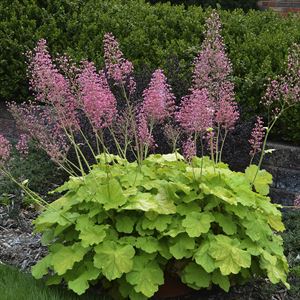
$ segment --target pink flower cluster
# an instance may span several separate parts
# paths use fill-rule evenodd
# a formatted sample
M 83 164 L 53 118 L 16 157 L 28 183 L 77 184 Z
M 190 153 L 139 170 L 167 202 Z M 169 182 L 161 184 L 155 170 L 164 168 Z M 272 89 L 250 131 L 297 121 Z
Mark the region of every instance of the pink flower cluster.
M 73 95 L 70 91 L 70 86 L 68 82 L 53 64 L 51 57 L 47 49 L 46 41 L 42 38 L 38 43 L 33 53 L 28 53 L 29 61 L 29 65 L 30 87 L 35 93 L 35 101 L 50 104 L 55 110 L 55 112 L 59 117 L 60 126 L 73 129 L 78 127 L 78 123 L 76 111 L 77 105 Z
M 154 137 L 153 136 L 149 129 L 147 120 L 146 116 L 142 113 L 140 113 L 138 117 L 138 123 L 137 121 L 138 127 L 137 126 L 138 132 L 138 136 L 140 144 L 143 145 L 153 148 L 155 145 Z
M 68 142 L 67 143 L 67 138 L 63 130 L 60 125 L 59 121 L 56 114 L 54 114 L 51 107 L 43 107 L 35 105 L 25 104 L 17 104 L 13 102 L 9 104 L 9 109 L 17 123 L 18 127 L 23 129 L 23 131 L 26 130 L 26 134 L 30 137 L 37 142 L 38 146 L 45 151 L 54 162 L 60 163 L 64 161 L 70 146 Z
M 292 105 L 296 103 L 300 102 L 300 45 L 294 44 L 290 49 L 288 57 L 287 68 L 286 74 L 277 76 L 275 79 L 271 80 L 269 79 L 264 97 L 262 98 L 263 102 L 266 106 L 270 106 L 274 104 L 281 106 L 283 106 L 279 104 Z
M 10 158 L 11 148 L 12 148 L 11 144 L 4 136 L 0 134 L 0 164 L 2 164 L 6 162 Z
M 294 202 L 294 206 L 298 208 L 300 208 L 300 194 L 299 194 L 295 197 Z
M 107 81 L 103 72 L 97 73 L 96 69 L 93 63 L 83 61 L 81 71 L 77 79 L 79 86 L 79 96 L 83 109 L 93 126 L 94 130 L 98 130 L 107 127 L 111 125 L 115 117 L 117 112 L 116 105 L 116 100 L 109 88 Z
M 170 86 L 168 85 L 166 77 L 161 69 L 157 69 L 152 75 L 151 80 L 148 86 L 143 93 L 143 102 L 140 109 L 138 119 L 138 133 L 140 141 L 143 144 L 154 145 L 154 139 L 151 132 L 152 128 L 149 130 L 148 126 L 153 127 L 154 124 L 162 124 L 166 119 L 171 117 L 175 110 L 175 97 L 172 92 Z
M 195 155 L 196 157 L 196 148 L 195 141 L 190 137 L 184 142 L 183 147 L 183 154 L 186 159 L 190 161 Z
M 253 156 L 261 151 L 261 148 L 265 134 L 265 130 L 263 120 L 261 117 L 257 117 L 257 119 L 254 127 L 251 134 L 251 138 L 249 140 L 250 146 L 251 144 L 251 149 L 249 154 L 253 157 Z
M 213 126 L 213 122 L 214 110 L 211 103 L 207 90 L 203 89 L 199 90 L 192 90 L 192 94 L 183 98 L 180 109 L 175 116 L 177 120 L 181 126 L 187 133 L 192 134 L 194 133 L 203 134 L 205 133 L 207 129 Z
M 121 84 L 125 85 L 127 82 L 130 93 L 133 93 L 135 89 L 135 82 L 132 77 L 133 69 L 133 64 L 129 61 L 125 59 L 123 54 L 119 47 L 119 43 L 111 33 L 106 33 L 104 36 L 104 55 L 105 63 L 108 75 L 108 77 L 116 81 L 117 84 Z
M 193 84 L 192 89 L 206 89 L 209 97 L 212 101 L 212 105 L 215 111 L 215 115 L 214 122 L 226 130 L 230 130 L 233 129 L 239 117 L 238 109 L 234 99 L 234 84 L 231 82 L 232 68 L 230 61 L 225 52 L 225 46 L 220 32 L 221 28 L 221 24 L 219 16 L 217 12 L 213 11 L 210 17 L 207 19 L 206 24 L 205 38 L 202 45 L 202 49 L 196 58 L 194 63 Z
M 146 117 L 149 122 L 157 123 L 161 123 L 168 117 L 172 116 L 175 108 L 175 100 L 174 102 L 175 97 L 172 93 L 170 86 L 167 84 L 167 80 L 162 70 L 158 68 L 153 74 L 149 86 L 143 91 L 143 98 L 144 100 L 142 106 L 142 112 Z
M 29 136 L 26 134 L 20 134 L 20 136 L 17 145 L 16 143 L 16 148 L 19 152 L 20 154 L 24 156 L 28 155 L 29 151 L 29 146 L 28 144 L 29 140 Z

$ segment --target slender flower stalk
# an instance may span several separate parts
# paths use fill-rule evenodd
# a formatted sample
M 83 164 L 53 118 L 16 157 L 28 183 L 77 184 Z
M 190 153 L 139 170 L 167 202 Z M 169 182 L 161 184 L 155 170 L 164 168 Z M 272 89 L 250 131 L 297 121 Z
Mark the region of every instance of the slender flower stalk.
M 257 119 L 254 127 L 251 134 L 249 141 L 251 148 L 250 152 L 251 160 L 250 164 L 252 164 L 253 159 L 255 155 L 261 151 L 261 149 L 266 131 L 264 125 L 263 119 L 261 117 L 257 117 Z

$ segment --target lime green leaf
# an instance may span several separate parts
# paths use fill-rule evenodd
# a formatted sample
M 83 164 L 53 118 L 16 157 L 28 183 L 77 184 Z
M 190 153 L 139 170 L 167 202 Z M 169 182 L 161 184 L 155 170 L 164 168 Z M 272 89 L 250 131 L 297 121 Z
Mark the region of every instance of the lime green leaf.
M 246 249 L 251 255 L 256 256 L 260 255 L 262 251 L 262 249 L 257 243 L 252 241 L 251 239 L 247 238 L 243 240 L 242 241 L 240 246 L 242 249 Z
M 268 222 L 271 227 L 275 230 L 279 232 L 281 232 L 285 230 L 285 227 L 283 223 L 282 224 L 281 216 L 279 215 L 269 215 L 268 218 Z
M 103 241 L 106 236 L 106 230 L 108 227 L 108 225 L 95 225 L 93 221 L 90 219 L 88 215 L 82 215 L 77 219 L 76 223 L 76 227 L 75 225 L 76 230 L 80 231 L 79 238 L 81 242 L 84 247 L 88 247 L 90 245 L 98 244 Z
M 128 233 L 132 233 L 135 222 L 135 218 L 130 217 L 125 215 L 119 215 L 116 222 L 116 229 L 119 231 L 117 232 Z
M 202 288 L 206 288 L 209 287 L 211 280 L 211 276 L 201 267 L 193 262 L 190 262 L 184 269 L 181 277 L 182 281 L 183 282 L 193 287 L 197 287 L 198 289 Z
M 172 216 L 166 215 L 157 215 L 155 218 L 151 219 L 150 219 L 147 217 L 142 219 L 142 228 L 145 229 L 151 229 L 151 230 L 155 229 L 161 232 L 167 229 L 168 225 L 172 223 Z
M 53 191 L 50 193 L 60 192 L 58 193 L 64 192 L 69 190 L 73 191 L 77 190 L 80 186 L 80 185 L 84 183 L 84 181 L 82 177 L 70 177 L 69 181 L 65 182 L 64 184 L 57 188 Z
M 39 216 L 34 222 L 36 229 L 43 225 L 47 225 L 58 224 L 62 226 L 68 225 L 72 224 L 72 223 L 79 215 L 78 213 L 62 212 L 64 211 L 48 209 Z
M 235 195 L 229 190 L 219 185 L 213 185 L 213 183 L 212 183 L 208 186 L 207 184 L 203 183 L 202 182 L 199 186 L 200 188 L 205 194 L 210 195 L 214 195 L 220 199 L 230 204 L 231 204 L 235 205 L 237 202 Z
M 215 242 L 211 242 L 210 255 L 216 260 L 215 264 L 220 268 L 222 275 L 228 275 L 232 273 L 237 275 L 241 269 L 241 267 L 245 268 L 249 268 L 251 265 L 251 255 L 246 251 L 239 248 L 239 241 L 235 239 L 231 239 L 228 237 L 223 235 L 219 235 L 215 237 Z
M 126 278 L 129 283 L 133 285 L 136 292 L 141 293 L 147 297 L 152 297 L 158 289 L 159 285 L 163 284 L 164 280 L 163 272 L 160 268 L 158 264 L 155 260 L 150 260 L 144 256 L 134 256 L 134 263 L 133 268 L 131 272 L 126 274 Z
M 97 268 L 101 269 L 104 276 L 109 280 L 113 280 L 121 277 L 123 273 L 128 273 L 132 269 L 133 261 L 132 259 L 135 253 L 134 248 L 130 245 L 120 245 L 113 241 L 104 241 L 102 244 L 98 245 L 94 248 L 96 253 L 94 257 L 94 263 Z
M 212 275 L 212 282 L 215 284 L 219 285 L 224 291 L 228 292 L 230 287 L 230 282 L 228 276 L 225 276 L 221 274 L 219 270 L 215 270 Z
M 173 201 L 166 197 L 166 195 L 162 190 L 161 192 L 155 195 L 154 195 L 150 193 L 140 193 L 134 197 L 130 198 L 129 203 L 123 208 L 125 209 L 132 210 L 153 211 L 154 211 L 160 214 L 172 214 L 176 212 L 176 207 L 173 202 Z
M 157 239 L 153 237 L 149 236 L 150 237 L 138 237 L 136 240 L 136 247 L 141 249 L 147 253 L 153 253 L 157 252 L 160 247 L 159 248 L 159 243 Z
M 181 259 L 185 257 L 191 257 L 192 255 L 192 251 L 195 247 L 195 240 L 184 233 L 177 236 L 172 240 L 172 243 L 174 243 L 169 249 L 171 254 L 177 259 Z
M 119 286 L 119 291 L 122 296 L 127 299 L 129 297 L 130 300 L 147 300 L 148 298 L 142 294 L 140 293 L 138 293 L 134 290 L 132 285 L 128 283 L 124 277 L 122 277 L 122 278 L 118 280 Z
M 186 231 L 190 237 L 197 237 L 201 235 L 202 233 L 206 233 L 209 231 L 211 222 L 215 220 L 212 214 L 207 212 L 202 213 L 196 212 L 192 212 L 182 221 L 182 225 L 186 228 Z
M 182 216 L 186 216 L 193 212 L 200 212 L 201 210 L 200 206 L 195 202 L 193 202 L 188 204 L 184 203 L 177 205 L 176 209 L 178 214 Z
M 204 241 L 198 248 L 194 255 L 194 258 L 197 264 L 201 266 L 207 273 L 211 273 L 216 267 L 214 261 L 210 255 L 209 256 L 210 242 L 208 241 Z
M 85 267 L 82 273 L 74 280 L 70 280 L 68 283 L 68 287 L 76 293 L 76 294 L 81 295 L 89 288 L 89 283 L 87 282 L 93 280 L 97 279 L 100 274 L 100 270 L 93 265 L 94 264 L 90 262 L 85 265 Z
M 245 171 L 245 176 L 252 185 L 252 182 L 255 188 L 255 189 L 259 194 L 264 195 L 268 195 L 269 193 L 269 186 L 272 182 L 272 175 L 265 170 L 259 170 L 257 165 L 250 165 Z
M 259 218 L 255 218 L 255 216 L 249 220 L 242 220 L 243 227 L 244 225 L 246 229 L 246 234 L 254 241 L 258 241 L 264 239 L 268 236 L 270 236 L 274 233 L 272 231 L 267 224 L 267 222 Z
M 173 217 L 172 223 L 168 226 L 167 230 L 163 235 L 171 236 L 172 237 L 176 237 L 178 234 L 186 232 L 185 228 L 182 225 L 182 219 L 178 217 Z
M 267 260 L 263 257 L 261 257 L 260 264 L 261 268 L 267 270 L 267 274 L 270 280 L 273 284 L 276 284 L 280 282 L 281 281 L 289 290 L 290 286 L 287 282 L 287 265 L 286 261 L 276 261 L 278 262 L 274 265 L 275 264 L 270 264 L 269 260 Z
M 31 270 L 32 272 L 33 277 L 36 279 L 41 279 L 44 275 L 48 274 L 49 268 L 52 264 L 52 255 L 50 254 L 40 260 L 37 264 L 33 266 Z
M 63 275 L 67 270 L 72 269 L 73 265 L 77 262 L 81 261 L 82 260 L 84 256 L 89 250 L 88 248 L 84 248 L 80 243 L 75 243 L 71 246 L 65 246 L 61 244 L 55 244 L 50 247 L 50 250 L 53 252 L 51 262 L 55 271 L 56 271 L 58 275 Z
M 225 234 L 226 233 L 228 235 L 232 235 L 236 233 L 237 231 L 237 227 L 235 222 L 233 221 L 231 216 L 227 216 L 223 214 L 219 213 L 214 213 L 214 217 L 216 222 L 221 226 Z

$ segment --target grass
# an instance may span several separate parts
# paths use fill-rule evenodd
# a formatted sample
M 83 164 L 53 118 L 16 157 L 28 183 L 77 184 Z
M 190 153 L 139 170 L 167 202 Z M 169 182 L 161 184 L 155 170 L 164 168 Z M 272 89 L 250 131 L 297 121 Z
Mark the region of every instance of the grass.
M 110 298 L 103 296 L 98 296 L 88 293 L 82 296 L 78 296 L 70 291 L 68 291 L 61 287 L 51 287 L 45 286 L 45 282 L 36 280 L 29 274 L 23 273 L 15 268 L 8 266 L 0 264 L 0 299 L 3 300 L 80 300 L 109 300 Z

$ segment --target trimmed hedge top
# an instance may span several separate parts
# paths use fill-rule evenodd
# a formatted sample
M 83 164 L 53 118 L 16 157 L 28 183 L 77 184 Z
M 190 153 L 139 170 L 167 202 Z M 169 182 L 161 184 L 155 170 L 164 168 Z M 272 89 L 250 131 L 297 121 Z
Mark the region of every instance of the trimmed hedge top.
M 137 73 L 160 66 L 165 70 L 177 96 L 183 95 L 188 88 L 193 58 L 198 51 L 202 40 L 203 24 L 210 11 L 204 11 L 201 7 L 191 6 L 186 9 L 182 6 L 172 6 L 168 3 L 152 5 L 141 0 L 128 1 L 114 0 L 91 0 L 87 1 L 77 0 L 52 1 L 48 0 L 41 1 L 35 0 L 25 1 L 15 0 L 9 1 L 5 0 L 0 2 L 0 50 L 0 100 L 26 100 L 29 96 L 26 80 L 26 67 L 23 53 L 32 48 L 40 37 L 47 39 L 51 52 L 67 53 L 77 60 L 87 58 L 95 62 L 99 68 L 103 66 L 102 38 L 105 32 L 112 32 L 119 39 L 124 55 L 134 62 Z M 282 17 L 272 12 L 250 11 L 246 13 L 241 10 L 230 11 L 220 11 L 223 28 L 223 34 L 229 55 L 233 65 L 237 97 L 246 115 L 253 115 L 261 109 L 259 103 L 266 79 L 282 72 L 288 48 L 292 43 L 300 41 L 300 19 L 296 16 Z M 296 143 L 300 142 L 299 108 L 293 110 L 282 120 L 277 129 L 277 138 L 284 139 Z

